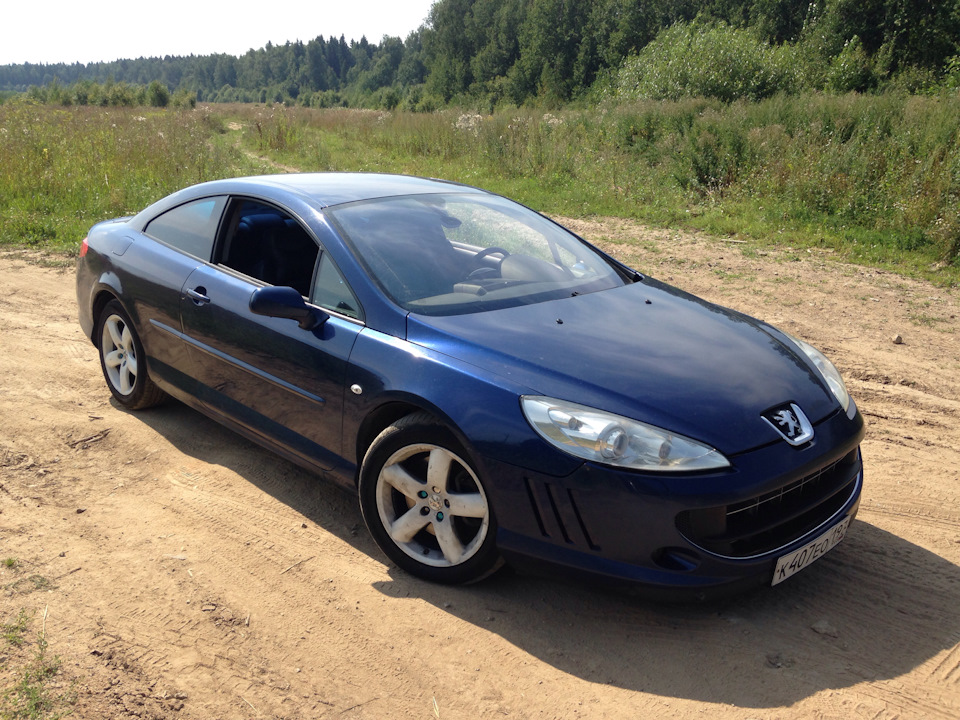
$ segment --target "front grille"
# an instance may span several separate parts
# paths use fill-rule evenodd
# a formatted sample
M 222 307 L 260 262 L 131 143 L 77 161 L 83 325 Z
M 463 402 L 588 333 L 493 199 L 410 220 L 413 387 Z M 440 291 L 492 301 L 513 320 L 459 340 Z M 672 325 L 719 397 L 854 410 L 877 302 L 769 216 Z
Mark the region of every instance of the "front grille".
M 786 545 L 819 527 L 842 508 L 856 490 L 856 481 L 861 468 L 859 450 L 854 450 L 839 460 L 780 488 L 747 500 L 729 505 L 684 512 L 677 517 L 678 530 L 691 542 L 709 552 L 728 557 L 750 557 L 770 552 Z

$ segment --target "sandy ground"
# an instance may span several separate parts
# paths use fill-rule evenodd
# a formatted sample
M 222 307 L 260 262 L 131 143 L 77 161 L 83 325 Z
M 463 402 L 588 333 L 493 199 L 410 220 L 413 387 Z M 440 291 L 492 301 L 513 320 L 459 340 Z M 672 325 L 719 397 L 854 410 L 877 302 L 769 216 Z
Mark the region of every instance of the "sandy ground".
M 22 608 L 33 615 L 26 645 L 19 650 L 0 640 L 0 680 L 4 689 L 16 681 L 41 632 L 62 663 L 49 692 L 73 694 L 72 718 L 220 718 L 959 718 L 960 714 L 960 304 L 956 293 L 884 272 L 836 263 L 826 253 L 758 251 L 750 246 L 605 221 L 570 223 L 638 268 L 722 304 L 754 314 L 810 341 L 836 360 L 868 422 L 865 489 L 860 514 L 843 543 L 821 561 L 780 586 L 704 607 L 663 606 L 585 586 L 509 573 L 477 586 L 453 589 L 424 584 L 388 565 L 364 530 L 355 499 L 174 402 L 143 413 L 127 413 L 110 401 L 93 348 L 77 326 L 72 269 L 44 267 L 31 258 L 9 253 L 0 258 L 0 555 L 17 563 L 0 566 L 0 622 L 10 624 Z

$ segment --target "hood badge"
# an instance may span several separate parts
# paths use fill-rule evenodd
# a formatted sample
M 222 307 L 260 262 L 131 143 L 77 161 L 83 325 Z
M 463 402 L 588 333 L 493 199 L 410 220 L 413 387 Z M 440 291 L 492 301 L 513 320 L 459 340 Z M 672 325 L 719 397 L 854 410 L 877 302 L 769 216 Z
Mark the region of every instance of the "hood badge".
M 814 430 L 809 420 L 798 406 L 793 403 L 785 403 L 762 413 L 762 418 L 790 444 L 794 446 L 799 446 L 811 440 L 814 435 Z

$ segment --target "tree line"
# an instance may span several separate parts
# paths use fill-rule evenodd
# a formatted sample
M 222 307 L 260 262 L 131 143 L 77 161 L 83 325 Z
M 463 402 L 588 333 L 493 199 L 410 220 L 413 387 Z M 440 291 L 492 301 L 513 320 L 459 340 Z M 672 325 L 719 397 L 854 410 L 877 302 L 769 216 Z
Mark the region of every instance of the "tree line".
M 0 66 L 0 91 L 30 93 L 37 99 L 68 104 L 111 104 L 111 91 L 120 85 L 153 88 L 146 96 L 159 99 L 158 85 L 182 101 L 186 96 L 202 102 L 282 102 L 316 107 L 349 106 L 430 110 L 453 103 L 491 109 L 500 104 L 560 104 L 620 93 L 650 97 L 707 94 L 729 82 L 723 76 L 709 82 L 688 75 L 717 68 L 683 69 L 671 57 L 705 51 L 695 38 L 710 35 L 709 62 L 727 66 L 733 79 L 755 65 L 748 56 L 770 54 L 770 61 L 756 68 L 766 92 L 824 89 L 870 91 L 898 84 L 911 92 L 960 82 L 960 0 L 505 0 L 439 0 L 432 6 L 427 23 L 404 38 L 385 36 L 378 42 L 330 37 L 265 46 L 237 56 L 223 54 L 132 59 L 88 64 L 28 64 Z M 754 90 L 723 90 L 722 100 L 756 94 L 756 83 L 738 83 Z M 645 66 L 660 62 L 659 75 L 652 79 Z

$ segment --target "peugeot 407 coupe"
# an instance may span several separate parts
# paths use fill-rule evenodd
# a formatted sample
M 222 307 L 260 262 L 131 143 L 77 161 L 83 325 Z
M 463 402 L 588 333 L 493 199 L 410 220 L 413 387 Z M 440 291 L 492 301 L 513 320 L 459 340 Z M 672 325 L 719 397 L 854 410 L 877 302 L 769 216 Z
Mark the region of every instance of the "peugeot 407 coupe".
M 743 314 L 706 302 L 626 266 L 540 214 L 495 194 L 451 182 L 394 175 L 331 173 L 265 176 L 209 182 L 181 190 L 131 217 L 98 223 L 84 240 L 76 269 L 80 324 L 99 351 L 105 382 L 119 405 L 133 411 L 155 405 L 169 395 L 358 495 L 361 514 L 376 544 L 399 568 L 434 582 L 461 583 L 482 579 L 506 563 L 696 597 L 757 584 L 777 584 L 813 563 L 842 540 L 857 510 L 862 484 L 863 420 L 834 365 L 809 344 Z

